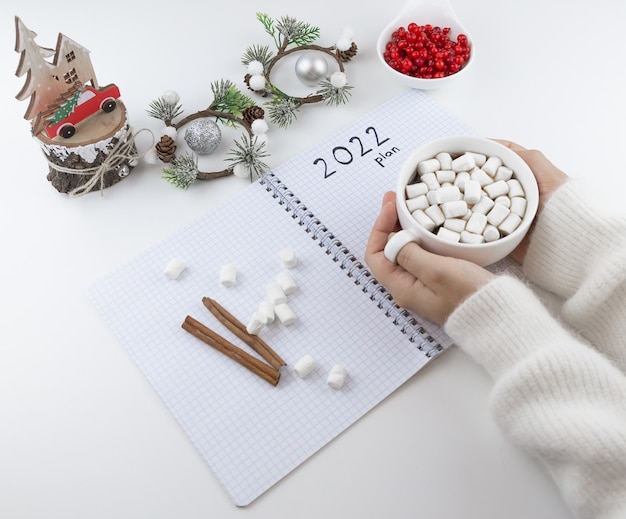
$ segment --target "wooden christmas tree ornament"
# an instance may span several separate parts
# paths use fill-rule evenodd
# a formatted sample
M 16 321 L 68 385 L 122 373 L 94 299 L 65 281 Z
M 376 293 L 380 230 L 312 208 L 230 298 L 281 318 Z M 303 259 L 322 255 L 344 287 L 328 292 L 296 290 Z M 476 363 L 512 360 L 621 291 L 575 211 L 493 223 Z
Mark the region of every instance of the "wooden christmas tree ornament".
M 15 16 L 16 32 L 16 51 L 21 55 L 16 73 L 18 77 L 26 75 L 25 84 L 16 97 L 19 101 L 31 98 L 24 119 L 31 121 L 32 135 L 38 142 L 49 165 L 48 179 L 56 190 L 74 197 L 95 190 L 100 190 L 115 184 L 127 176 L 138 161 L 134 137 L 118 87 L 113 84 L 100 87 L 97 82 L 89 55 L 89 51 L 66 36 L 59 34 L 55 49 L 44 48 L 35 43 L 36 34 L 28 29 L 19 18 Z

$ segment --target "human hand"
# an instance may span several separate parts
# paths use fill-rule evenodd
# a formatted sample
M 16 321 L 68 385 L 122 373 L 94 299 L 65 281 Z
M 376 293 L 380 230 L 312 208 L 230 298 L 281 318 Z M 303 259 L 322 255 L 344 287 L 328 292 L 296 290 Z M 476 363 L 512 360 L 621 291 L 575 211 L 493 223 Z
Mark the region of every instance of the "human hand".
M 504 140 L 495 140 L 499 143 L 513 150 L 527 163 L 536 178 L 539 191 L 539 206 L 537 216 L 540 213 L 547 200 L 555 190 L 568 180 L 569 177 L 548 160 L 540 151 L 527 149 L 513 142 Z M 511 257 L 521 264 L 523 263 L 529 243 L 529 238 L 532 233 L 532 228 L 516 249 L 511 253 Z
M 459 304 L 494 277 L 490 272 L 475 264 L 464 260 L 441 256 L 429 252 L 412 242 L 402 248 L 397 257 L 397 264 L 390 262 L 385 256 L 383 250 L 391 234 L 400 230 L 395 202 L 395 193 L 389 192 L 384 195 L 381 211 L 372 229 L 366 249 L 365 260 L 373 274 L 391 294 L 398 305 L 438 324 L 442 325 Z

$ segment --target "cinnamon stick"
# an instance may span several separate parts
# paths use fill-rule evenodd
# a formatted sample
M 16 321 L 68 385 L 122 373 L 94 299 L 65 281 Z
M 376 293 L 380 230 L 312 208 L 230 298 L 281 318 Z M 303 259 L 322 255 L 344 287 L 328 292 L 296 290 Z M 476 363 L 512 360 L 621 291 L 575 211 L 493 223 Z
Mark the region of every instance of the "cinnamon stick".
M 215 300 L 208 297 L 203 297 L 203 303 L 208 310 L 223 324 L 232 332 L 249 346 L 276 369 L 287 364 L 264 340 L 257 336 L 248 333 L 245 325 Z
M 268 365 L 234 345 L 214 331 L 190 316 L 187 316 L 182 324 L 182 328 L 204 342 L 237 362 L 244 367 L 273 385 L 276 386 L 280 378 L 280 372 L 277 368 Z

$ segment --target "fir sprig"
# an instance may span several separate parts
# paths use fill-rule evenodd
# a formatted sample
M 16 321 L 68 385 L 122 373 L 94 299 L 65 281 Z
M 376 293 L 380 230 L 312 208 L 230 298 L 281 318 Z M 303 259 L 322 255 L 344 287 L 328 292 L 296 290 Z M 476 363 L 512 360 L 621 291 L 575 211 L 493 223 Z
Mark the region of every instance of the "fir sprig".
M 325 104 L 338 106 L 347 103 L 351 93 L 350 91 L 353 87 L 347 84 L 340 87 L 334 86 L 328 78 L 320 80 L 320 89 L 316 92 L 323 97 Z
M 198 172 L 198 166 L 197 159 L 192 153 L 186 153 L 176 157 L 170 168 L 164 168 L 162 178 L 177 187 L 183 189 L 188 189 L 190 185 L 194 183 L 197 178 Z
M 256 15 L 257 19 L 262 23 L 264 27 L 266 32 L 273 38 L 278 48 L 280 46 L 278 41 L 276 37 L 276 33 L 274 27 L 274 21 L 269 15 L 265 13 L 257 12 Z
M 285 40 L 288 40 L 289 44 L 293 44 L 297 46 L 308 45 L 312 43 L 319 38 L 320 29 L 317 27 L 288 16 L 282 17 L 276 24 L 276 27 Z
M 272 60 L 274 56 L 270 49 L 269 45 L 254 45 L 247 48 L 241 60 L 242 64 L 247 66 L 253 61 L 259 61 L 266 68 Z
M 221 80 L 211 84 L 211 89 L 214 95 L 214 99 L 209 108 L 218 112 L 225 112 L 239 117 L 245 109 L 255 105 L 254 101 L 243 94 L 235 85 L 231 80 Z M 236 127 L 237 125 L 234 121 L 227 119 L 218 117 L 217 120 L 228 126 Z
M 240 142 L 236 140 L 234 141 L 236 148 L 228 153 L 233 157 L 226 159 L 233 163 L 233 167 L 238 164 L 242 164 L 250 173 L 252 181 L 252 176 L 260 177 L 269 167 L 262 159 L 270 155 L 265 148 L 266 142 L 256 138 L 250 139 L 245 135 L 243 135 Z
M 320 35 L 320 31 L 319 27 L 300 21 L 293 17 L 287 16 L 283 16 L 276 22 L 265 13 L 257 13 L 257 18 L 263 25 L 266 31 L 274 40 L 276 47 L 280 49 L 284 45 L 292 44 L 298 46 L 307 45 L 311 44 L 318 39 Z
M 150 102 L 147 112 L 149 116 L 165 121 L 171 121 L 184 112 L 180 103 L 174 104 L 167 103 L 162 97 L 160 97 Z
M 301 105 L 300 101 L 289 96 L 283 95 L 276 95 L 272 100 L 265 104 L 268 110 L 269 119 L 280 127 L 285 128 L 287 127 L 296 119 L 298 110 Z

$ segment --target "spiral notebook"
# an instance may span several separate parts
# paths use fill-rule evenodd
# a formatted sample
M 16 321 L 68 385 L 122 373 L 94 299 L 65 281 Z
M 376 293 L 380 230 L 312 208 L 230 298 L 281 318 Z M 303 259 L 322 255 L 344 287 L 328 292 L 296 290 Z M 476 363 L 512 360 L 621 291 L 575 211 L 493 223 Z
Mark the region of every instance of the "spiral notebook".
M 444 136 L 471 132 L 420 91 L 406 91 L 353 122 L 339 132 L 263 176 L 231 200 L 97 280 L 88 291 L 100 312 L 237 506 L 246 506 L 372 409 L 449 346 L 450 340 L 439 328 L 400 309 L 367 269 L 363 258 L 368 236 L 385 191 L 394 189 L 398 169 L 409 153 L 425 141 Z M 288 362 L 277 386 L 273 386 L 184 331 L 180 325 L 188 314 L 245 349 L 203 306 L 202 297 L 212 297 L 245 324 L 266 295 L 266 288 L 283 269 L 279 251 L 291 247 L 299 262 L 290 272 L 298 288 L 287 300 L 297 319 L 293 325 L 268 324 L 259 335 Z M 345 366 L 349 375 L 341 390 L 327 385 L 327 374 L 336 363 Z M 317 368 L 303 380 L 294 373 L 293 365 L 307 353 L 315 359 Z M 218 280 L 224 264 L 234 264 L 237 270 L 236 285 L 226 289 Z M 175 257 L 182 259 L 187 267 L 175 281 L 163 275 L 164 267 Z

